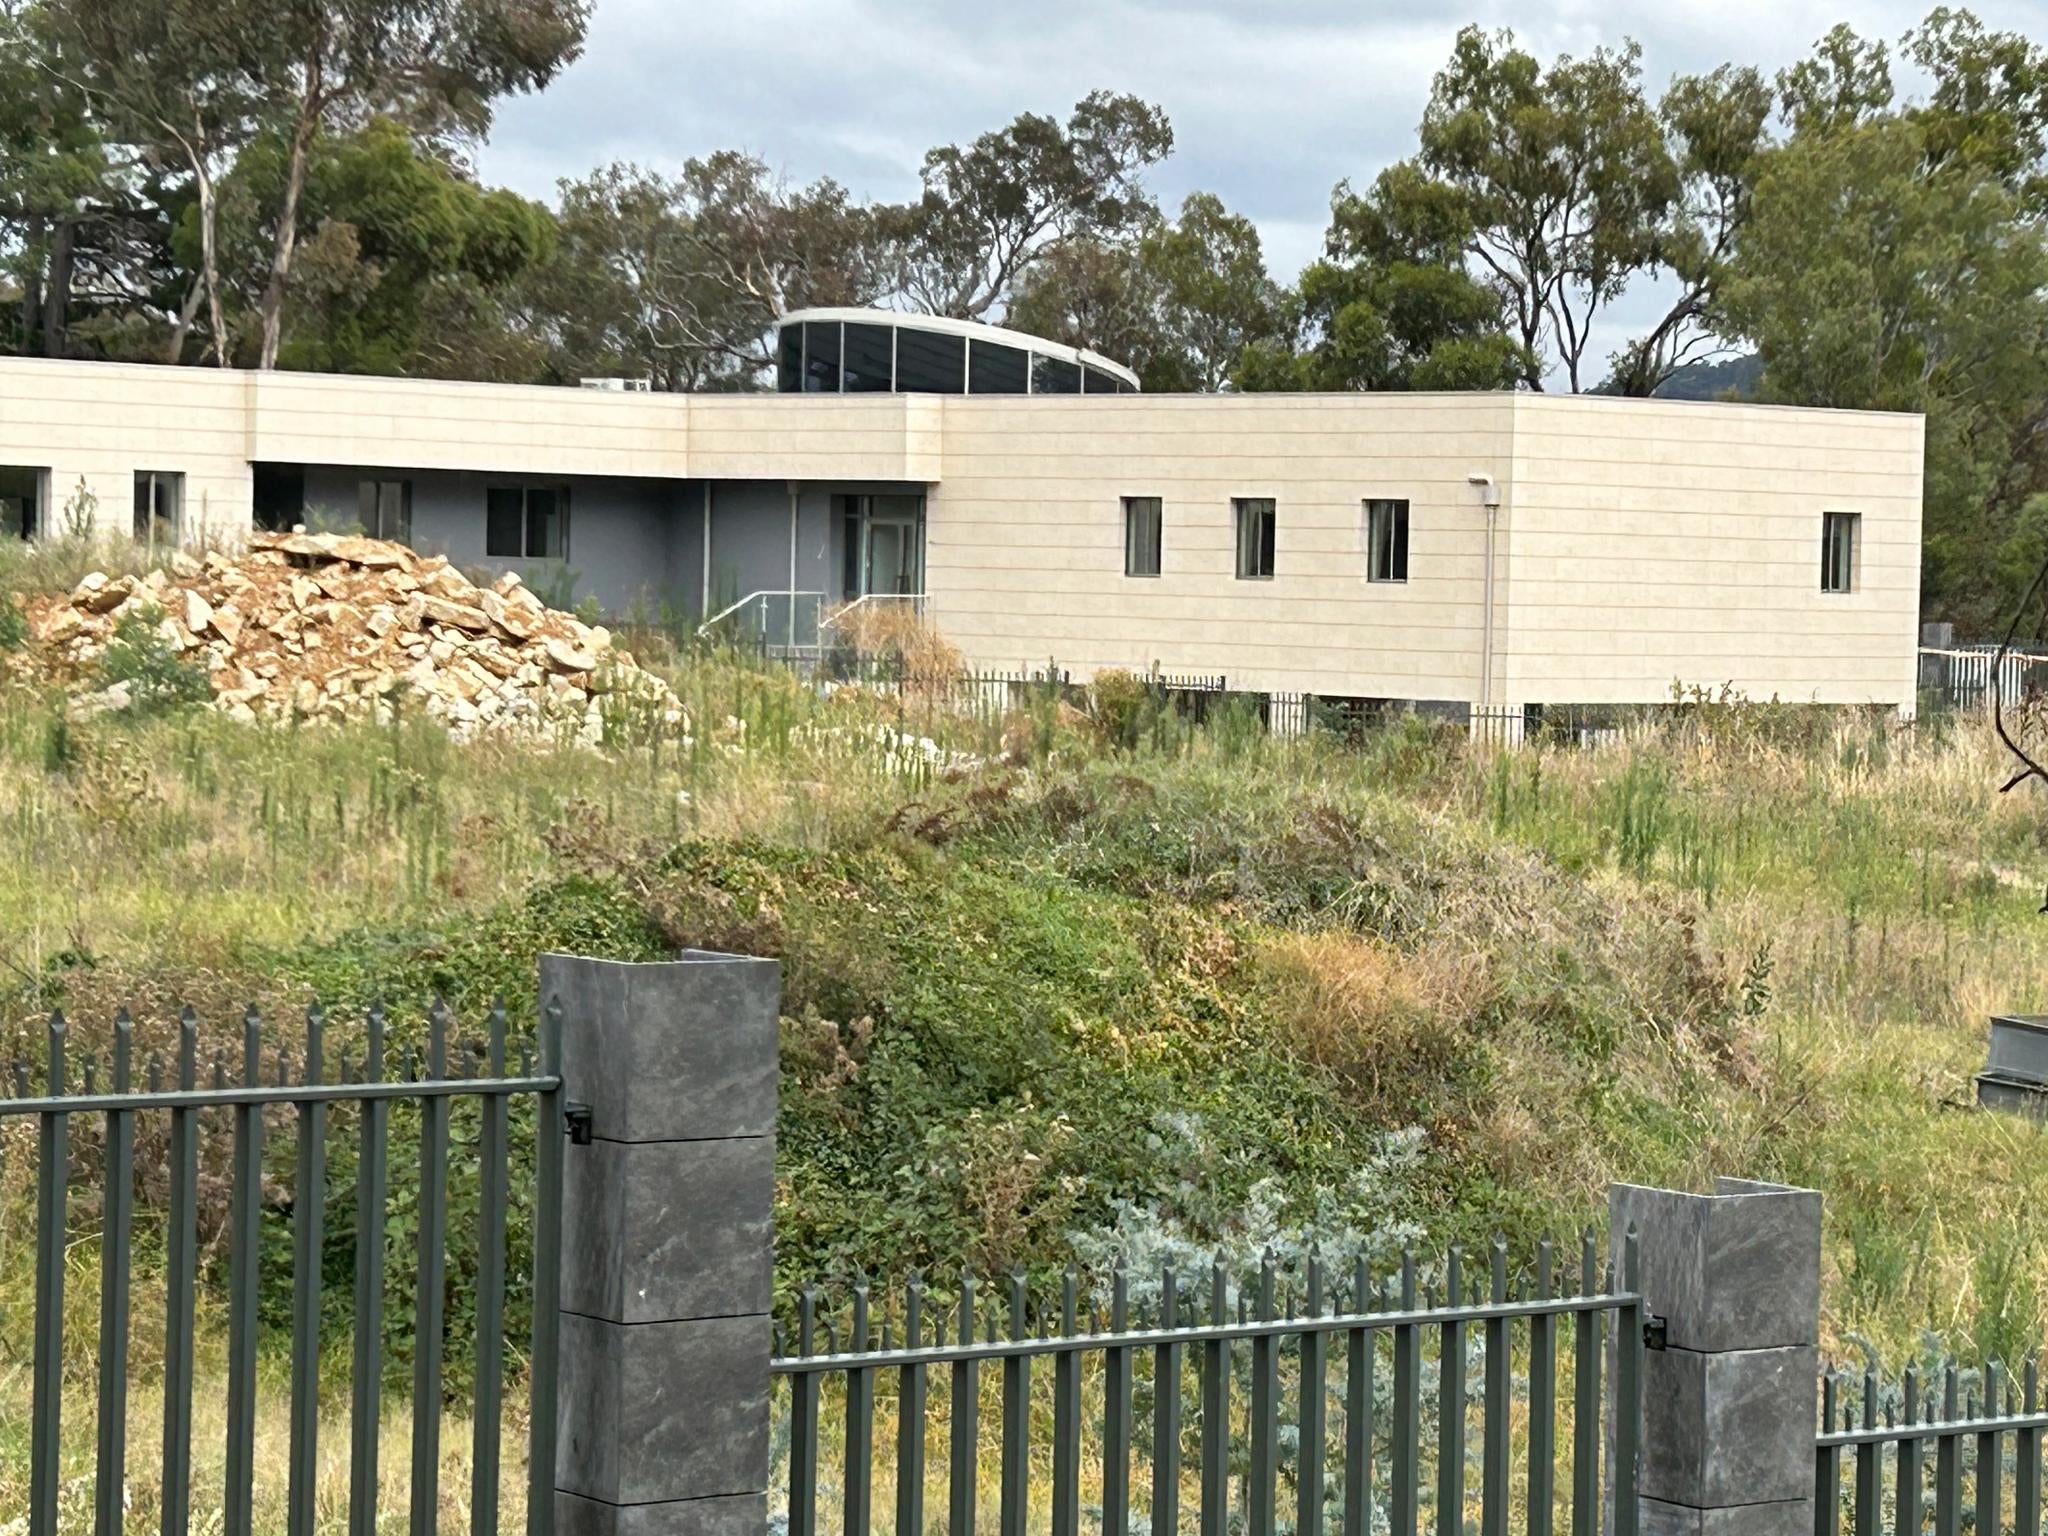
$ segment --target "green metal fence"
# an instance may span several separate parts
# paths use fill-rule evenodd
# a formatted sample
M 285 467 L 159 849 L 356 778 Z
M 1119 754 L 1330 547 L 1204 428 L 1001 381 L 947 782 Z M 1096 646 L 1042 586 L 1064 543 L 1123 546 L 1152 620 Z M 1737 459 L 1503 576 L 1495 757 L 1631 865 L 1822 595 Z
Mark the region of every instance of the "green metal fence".
M 1056 1536 L 1129 1531 L 1367 1536 L 1462 1536 L 1473 1513 L 1481 1536 L 1636 1536 L 1644 1310 L 1634 1234 L 1623 1240 L 1619 1280 L 1584 1239 L 1575 1285 L 1556 1274 L 1549 1244 L 1518 1274 L 1498 1242 L 1476 1286 L 1455 1249 L 1425 1282 L 1412 1251 L 1389 1277 L 1358 1261 L 1333 1278 L 1314 1257 L 1284 1278 L 1271 1259 L 1241 1288 L 1221 1262 L 1192 1286 L 1171 1270 L 1146 1278 L 1140 1296 L 1123 1270 L 1087 1294 L 1071 1273 L 1054 1296 L 1036 1295 L 1021 1276 L 987 1297 L 968 1274 L 943 1298 L 915 1279 L 881 1304 L 864 1283 L 827 1297 L 804 1291 L 775 1358 L 779 1446 L 774 1493 L 789 1536 L 864 1535 L 878 1524 L 915 1536 L 940 1523 L 953 1536 L 992 1524 L 1001 1536 L 1047 1527 Z
M 200 1247 L 201 1170 L 210 1139 L 225 1135 L 229 1195 L 225 1227 L 226 1431 L 222 1526 L 225 1536 L 254 1536 L 256 1413 L 262 1313 L 278 1311 L 281 1298 L 262 1294 L 265 1209 L 290 1225 L 288 1532 L 306 1536 L 314 1530 L 323 1360 L 323 1272 L 345 1236 L 353 1277 L 348 1531 L 363 1536 L 378 1531 L 379 1427 L 385 1396 L 384 1311 L 393 1106 L 418 1122 L 419 1193 L 410 1213 L 414 1291 L 409 1529 L 417 1535 L 437 1530 L 448 1288 L 451 1113 L 459 1102 L 475 1100 L 474 1180 L 478 1205 L 471 1509 L 474 1532 L 498 1531 L 504 1380 L 507 1210 L 512 1168 L 508 1107 L 523 1095 L 535 1101 L 534 1212 L 528 1530 L 552 1531 L 563 1119 L 559 1010 L 547 1009 L 535 1048 L 522 1046 L 509 1062 L 505 1010 L 492 1008 L 479 1039 L 458 1043 L 449 1010 L 434 1006 L 420 1047 L 390 1055 L 384 1011 L 371 1010 L 332 1071 L 325 1013 L 311 1009 L 289 1055 L 266 1048 L 263 1022 L 252 1009 L 242 1021 L 237 1068 L 216 1056 L 201 1070 L 198 1020 L 186 1009 L 172 1050 L 136 1065 L 129 1015 L 117 1017 L 104 1059 L 77 1052 L 61 1014 L 49 1020 L 40 1094 L 19 1060 L 0 1117 L 34 1117 L 38 1128 L 29 1534 L 51 1536 L 58 1530 L 63 1439 L 65 1283 L 71 1172 L 82 1141 L 97 1139 L 100 1265 L 93 1529 L 103 1536 L 123 1530 L 126 1489 L 132 1268 L 136 1241 L 137 1124 L 164 1117 L 161 1242 L 165 1304 L 160 1502 L 164 1536 L 184 1536 L 191 1522 L 197 1300 L 218 1266 Z M 328 1231 L 328 1152 L 337 1108 L 353 1123 L 356 1176 L 344 1213 L 352 1231 Z M 289 1207 L 266 1188 L 266 1141 L 287 1137 L 291 1150 Z
M 1931 1515 L 1934 1536 L 1959 1536 L 1966 1523 L 1974 1535 L 2040 1536 L 2042 1528 L 2042 1460 L 2048 1408 L 2041 1399 L 2037 1365 L 2029 1361 L 2016 1384 L 1995 1362 L 1978 1374 L 1948 1364 L 1926 1381 L 1911 1369 L 1895 1384 L 1868 1372 L 1859 1379 L 1832 1374 L 1824 1378 L 1816 1466 L 1816 1536 L 1842 1536 L 1845 1520 L 1853 1536 L 1922 1536 Z

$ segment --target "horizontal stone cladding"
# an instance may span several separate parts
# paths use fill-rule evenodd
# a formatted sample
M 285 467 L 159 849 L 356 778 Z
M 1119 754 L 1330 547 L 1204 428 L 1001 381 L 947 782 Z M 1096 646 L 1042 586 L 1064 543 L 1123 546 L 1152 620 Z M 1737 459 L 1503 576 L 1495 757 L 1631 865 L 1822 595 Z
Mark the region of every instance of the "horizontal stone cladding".
M 1150 668 L 1225 676 L 1232 687 L 1353 695 L 1563 703 L 1660 702 L 1679 684 L 1801 700 L 1908 705 L 1914 693 L 1924 424 L 1917 417 L 1734 404 L 1509 394 L 972 397 L 767 395 L 667 396 L 577 389 L 0 359 L 0 464 L 48 471 L 51 518 L 82 485 L 105 527 L 127 527 L 138 469 L 183 473 L 188 537 L 235 534 L 250 526 L 253 462 L 746 484 L 808 494 L 874 483 L 926 487 L 928 610 L 973 663 L 987 667 Z M 1408 503 L 1407 579 L 1368 580 L 1368 501 Z M 1235 499 L 1271 498 L 1276 514 L 1270 579 L 1237 578 Z M 1124 575 L 1122 498 L 1158 497 L 1162 510 L 1158 575 Z M 1860 516 L 1853 591 L 1820 591 L 1820 532 L 1827 511 Z M 1493 676 L 1484 682 L 1487 508 L 1478 480 L 1491 479 L 1499 504 L 1493 569 Z M 682 516 L 653 498 L 649 517 Z

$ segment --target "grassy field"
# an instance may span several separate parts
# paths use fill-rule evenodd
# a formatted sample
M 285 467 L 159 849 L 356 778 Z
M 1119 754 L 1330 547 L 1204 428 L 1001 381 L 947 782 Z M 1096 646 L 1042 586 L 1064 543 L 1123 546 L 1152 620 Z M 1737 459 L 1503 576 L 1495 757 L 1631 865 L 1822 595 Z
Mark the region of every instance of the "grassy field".
M 343 1041 L 373 998 L 413 1028 L 436 993 L 472 1020 L 496 993 L 531 1028 L 535 953 L 550 947 L 649 959 L 687 943 L 779 955 L 786 973 L 778 1290 L 833 1276 L 1021 1267 L 1043 1284 L 1066 1262 L 1206 1265 L 1210 1256 L 1478 1242 L 1498 1228 L 1519 1248 L 1598 1218 L 1609 1179 L 1691 1184 L 1723 1172 L 1814 1185 L 1827 1195 L 1825 1330 L 1837 1358 L 2026 1354 L 2042 1341 L 2048 1252 L 2048 1140 L 2038 1128 L 1969 1107 L 1988 1012 L 2037 1007 L 2048 985 L 2047 850 L 2038 790 L 1999 795 L 2005 765 L 1980 722 L 1918 725 L 1711 703 L 1595 748 L 1474 752 L 1459 734 L 1408 721 L 1349 744 L 1327 736 L 1277 741 L 1232 712 L 1195 731 L 1117 693 L 956 716 L 939 701 L 818 692 L 728 659 L 671 657 L 666 668 L 692 715 L 688 739 L 616 741 L 604 754 L 503 741 L 454 747 L 426 724 L 250 730 L 202 713 L 76 725 L 34 688 L 0 691 L 0 1033 L 34 1061 L 48 1010 L 64 1008 L 81 1050 L 125 1003 L 146 1049 L 166 1044 L 176 1003 L 192 1001 L 219 1046 L 252 1000 L 288 1048 L 299 1009 L 323 1000 Z M 0 1155 L 0 1508 L 18 1507 L 30 1294 L 32 1141 L 13 1126 Z M 78 1434 L 88 1435 L 97 1241 L 89 1193 L 72 1207 Z M 403 1381 L 405 1295 L 394 1279 L 392 1360 Z M 334 1327 L 336 1402 L 345 1411 L 345 1337 Z

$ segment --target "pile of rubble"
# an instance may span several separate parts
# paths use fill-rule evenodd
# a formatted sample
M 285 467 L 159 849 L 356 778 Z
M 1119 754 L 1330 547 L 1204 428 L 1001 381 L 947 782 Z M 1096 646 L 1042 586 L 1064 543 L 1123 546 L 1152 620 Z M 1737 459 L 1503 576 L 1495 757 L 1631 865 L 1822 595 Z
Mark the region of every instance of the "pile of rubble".
M 441 557 L 418 555 L 402 545 L 363 537 L 297 532 L 253 535 L 244 554 L 174 554 L 169 567 L 141 577 L 89 574 L 72 593 L 32 601 L 27 616 L 39 661 L 60 675 L 83 676 L 95 665 L 127 618 L 145 619 L 170 651 L 206 670 L 214 707 L 236 719 L 386 716 L 409 696 L 459 738 L 505 729 L 569 736 L 594 745 L 604 736 L 606 713 L 679 729 L 683 710 L 670 688 L 614 643 L 610 631 L 549 608 L 512 573 L 480 588 Z M 119 683 L 79 699 L 81 710 L 120 709 L 130 701 Z

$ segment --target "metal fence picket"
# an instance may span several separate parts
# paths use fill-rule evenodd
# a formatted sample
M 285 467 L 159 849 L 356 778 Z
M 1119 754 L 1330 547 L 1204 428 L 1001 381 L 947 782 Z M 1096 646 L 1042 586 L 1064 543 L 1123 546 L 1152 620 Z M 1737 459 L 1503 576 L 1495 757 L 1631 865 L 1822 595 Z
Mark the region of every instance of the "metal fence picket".
M 451 1012 L 436 1003 L 420 1070 L 387 1075 L 385 1013 L 368 1011 L 361 1057 L 330 1062 L 328 1014 L 314 1005 L 289 1049 L 267 1048 L 264 1019 L 252 1007 L 241 1017 L 235 1069 L 217 1055 L 202 1079 L 198 1019 L 189 1007 L 179 1015 L 172 1061 L 152 1054 L 137 1074 L 134 1022 L 124 1010 L 112 1022 L 103 1078 L 98 1057 L 56 1013 L 44 1032 L 39 1092 L 26 1062 L 15 1062 L 0 1117 L 34 1117 L 37 1126 L 36 1311 L 32 1345 L 28 1533 L 56 1536 L 63 1463 L 64 1300 L 71 1168 L 80 1115 L 101 1125 L 97 1365 L 92 1402 L 92 1530 L 113 1536 L 127 1524 L 134 1475 L 128 1441 L 138 1124 L 163 1115 L 163 1424 L 156 1497 L 163 1536 L 185 1536 L 193 1529 L 194 1403 L 201 1287 L 224 1268 L 224 1421 L 219 1529 L 227 1536 L 255 1536 L 260 1486 L 281 1485 L 286 1536 L 310 1536 L 321 1516 L 319 1432 L 330 1228 L 328 1152 L 335 1104 L 354 1108 L 357 1163 L 345 1234 L 352 1253 L 348 1532 L 368 1536 L 378 1531 L 389 1113 L 394 1101 L 414 1105 L 421 1124 L 410 1525 L 417 1532 L 438 1531 L 451 1112 L 457 1099 L 478 1100 L 477 1346 L 469 1508 L 474 1532 L 499 1530 L 511 1100 L 531 1096 L 537 1109 L 528 1532 L 552 1536 L 554 1512 L 563 1115 L 559 1008 L 542 1011 L 538 1068 L 528 1051 L 508 1076 L 505 1011 L 492 1008 L 479 1071 L 450 1068 Z M 260 1384 L 265 1374 L 264 1229 L 273 1220 L 289 1221 L 289 1302 L 275 1343 L 288 1368 L 281 1466 L 259 1466 Z M 199 1249 L 202 1144 L 225 1133 L 228 1213 L 216 1257 Z M 266 1197 L 266 1165 L 288 1165 L 289 1208 Z
M 1534 1355 L 1530 1455 L 1553 1464 L 1563 1453 L 1555 1413 L 1559 1321 L 1572 1319 L 1592 1374 L 1573 1383 L 1573 1528 L 1634 1536 L 1644 1312 L 1636 1238 L 1626 1233 L 1604 1269 L 1589 1237 L 1582 1286 L 1559 1295 L 1545 1243 L 1531 1278 L 1514 1279 L 1504 1241 L 1491 1244 L 1484 1279 L 1468 1278 L 1456 1249 L 1425 1289 L 1417 1256 L 1404 1253 L 1392 1297 L 1361 1260 L 1335 1306 L 1320 1255 L 1285 1273 L 1271 1254 L 1238 1290 L 1222 1261 L 1211 1267 L 1206 1308 L 1185 1317 L 1186 1289 L 1170 1268 L 1160 1274 L 1157 1306 L 1133 1303 L 1131 1277 L 1119 1266 L 1100 1277 L 1092 1306 L 1082 1277 L 1069 1273 L 1043 1306 L 1022 1275 L 1011 1276 L 1001 1308 L 978 1309 L 973 1276 L 963 1276 L 952 1304 L 958 1327 L 928 1336 L 920 1324 L 876 1347 L 866 1327 L 867 1283 L 824 1294 L 850 1296 L 855 1322 L 845 1338 L 816 1347 L 817 1287 L 805 1287 L 797 1300 L 795 1350 L 770 1361 L 788 1417 L 785 1524 L 792 1536 L 817 1536 L 821 1497 L 846 1536 L 869 1530 L 873 1466 L 869 1385 L 885 1372 L 898 1382 L 898 1536 L 912 1476 L 921 1484 L 925 1407 L 914 1383 L 935 1367 L 951 1371 L 948 1536 L 973 1536 L 982 1454 L 991 1455 L 1001 1536 L 1019 1536 L 1043 1517 L 1055 1536 L 1128 1531 L 1324 1535 L 1341 1520 L 1345 1536 L 1417 1532 L 1427 1487 L 1437 1536 L 1465 1536 L 1467 1448 L 1478 1464 L 1479 1536 L 1507 1536 L 1512 1505 L 1513 1363 L 1523 1340 Z M 1181 1404 L 1187 1392 L 1199 1403 L 1199 1508 L 1183 1508 Z M 1531 1533 L 1548 1532 L 1556 1469 L 1530 1463 Z M 1034 1426 L 1049 1426 L 1050 1507 L 1041 1518 L 1032 1506 Z M 817 1427 L 842 1412 L 847 1429 L 841 1465 L 820 1473 Z M 1393 1392 L 1386 1423 L 1375 1423 L 1377 1348 L 1383 1334 L 1392 1341 Z M 1341 1457 L 1331 1458 L 1331 1366 L 1343 1373 Z M 1082 1484 L 1092 1436 L 1102 1498 L 1091 1522 Z M 1082 1388 L 1092 1361 L 1102 1382 L 1099 1425 L 1083 1412 Z M 1465 1385 L 1467 1344 L 1480 1347 L 1484 1382 L 1469 1408 Z M 921 1317 L 930 1303 L 917 1279 L 904 1292 L 904 1316 Z M 1602 1488 L 1597 1441 L 1612 1427 L 1611 1487 Z M 1604 1390 L 1600 1350 L 1608 1317 L 1618 1346 Z M 1139 1484 L 1132 1460 L 1149 1450 L 1150 1478 Z M 979 1417 L 984 1407 L 998 1417 L 985 1447 Z M 1427 1407 L 1435 1429 L 1426 1446 L 1420 1425 Z M 983 1366 L 1000 1376 L 983 1398 Z M 1388 1467 L 1388 1483 L 1374 1487 L 1373 1466 Z M 1375 1436 L 1386 1436 L 1388 1460 L 1379 1462 Z

